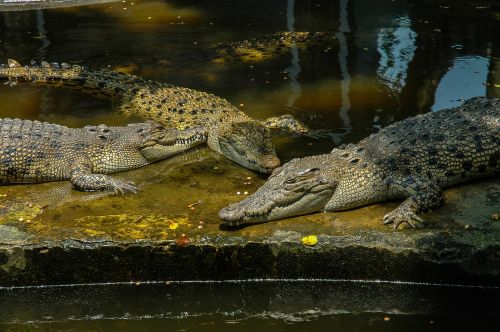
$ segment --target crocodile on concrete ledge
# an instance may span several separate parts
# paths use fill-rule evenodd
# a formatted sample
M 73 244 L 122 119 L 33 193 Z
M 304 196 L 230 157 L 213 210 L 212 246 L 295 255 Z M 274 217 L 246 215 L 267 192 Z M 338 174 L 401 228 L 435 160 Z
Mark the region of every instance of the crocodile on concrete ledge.
M 138 188 L 132 183 L 112 178 L 106 174 L 137 168 L 168 157 L 181 152 L 205 141 L 203 129 L 194 127 L 183 131 L 164 127 L 152 121 L 127 125 L 122 127 L 110 127 L 103 125 L 80 128 L 72 128 L 44 122 L 5 118 L 0 120 L 0 184 L 31 183 L 66 180 L 70 180 L 75 188 L 84 191 L 111 190 L 117 193 L 136 192 Z
M 362 140 L 358 143 L 335 149 L 329 154 L 313 156 L 292 160 L 274 171 L 268 180 L 257 192 L 240 202 L 228 206 L 220 211 L 221 220 L 233 227 L 243 223 L 262 222 L 322 211 L 341 211 L 388 200 L 405 199 L 401 205 L 384 216 L 384 224 L 394 223 L 395 229 L 403 222 L 415 227 L 423 221 L 418 214 L 432 210 L 444 204 L 442 189 L 471 180 L 496 175 L 500 170 L 500 100 L 477 97 L 465 102 L 462 106 L 416 116 L 397 122 Z
M 0 68 L 0 78 L 27 80 L 42 84 L 69 87 L 111 98 L 118 102 L 123 113 L 136 115 L 156 121 L 166 126 L 181 129 L 197 126 L 205 128 L 209 147 L 241 165 L 247 168 L 268 174 L 281 163 L 276 155 L 269 128 L 282 128 L 302 133 L 307 130 L 302 124 L 289 115 L 274 117 L 262 122 L 251 118 L 224 99 L 211 94 L 158 82 L 142 79 L 138 77 L 109 70 L 99 70 L 93 71 L 74 65 L 60 64 L 42 62 L 39 66 L 33 63 L 29 66 L 23 67 L 15 60 L 9 59 L 8 64 Z

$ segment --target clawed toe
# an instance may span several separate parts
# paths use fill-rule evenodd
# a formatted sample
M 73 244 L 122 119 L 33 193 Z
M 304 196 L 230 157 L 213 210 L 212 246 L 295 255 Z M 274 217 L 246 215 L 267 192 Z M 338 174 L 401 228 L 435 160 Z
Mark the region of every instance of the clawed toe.
M 397 229 L 401 224 L 406 223 L 413 228 L 420 227 L 424 222 L 424 220 L 413 212 L 411 211 L 402 211 L 397 209 L 390 212 L 384 216 L 383 220 L 383 224 L 387 225 L 393 223 L 394 225 L 394 229 Z
M 114 187 L 113 190 L 115 194 L 125 194 L 130 192 L 133 193 L 137 193 L 139 189 L 133 182 L 126 182 L 116 181 L 116 183 L 114 183 Z

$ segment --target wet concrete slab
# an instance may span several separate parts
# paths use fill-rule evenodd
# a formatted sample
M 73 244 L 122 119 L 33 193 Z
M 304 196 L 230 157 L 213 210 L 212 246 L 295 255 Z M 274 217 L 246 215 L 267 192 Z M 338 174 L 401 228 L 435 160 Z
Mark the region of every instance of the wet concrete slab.
M 216 214 L 220 208 L 255 191 L 264 181 L 251 172 L 237 167 L 206 149 L 200 149 L 189 154 L 117 176 L 134 180 L 142 190 L 136 195 L 119 196 L 74 192 L 66 182 L 0 188 L 2 215 L 0 223 L 0 286 L 102 282 L 192 280 L 217 280 L 263 278 L 300 278 L 377 279 L 440 283 L 487 285 L 500 285 L 500 223 L 496 215 L 500 209 L 500 179 L 491 179 L 446 190 L 446 206 L 425 216 L 426 228 L 396 230 L 381 224 L 383 215 L 398 205 L 395 201 L 340 213 L 321 213 L 274 222 L 254 225 L 234 230 L 222 228 Z M 313 246 L 305 246 L 300 240 L 307 235 L 316 235 L 319 241 Z

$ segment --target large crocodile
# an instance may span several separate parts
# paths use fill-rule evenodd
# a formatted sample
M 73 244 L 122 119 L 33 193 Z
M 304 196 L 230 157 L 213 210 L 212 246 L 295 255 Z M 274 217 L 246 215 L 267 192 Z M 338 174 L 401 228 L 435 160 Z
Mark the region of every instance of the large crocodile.
M 36 83 L 70 87 L 112 98 L 118 102 L 121 111 L 125 114 L 133 114 L 156 121 L 167 126 L 183 129 L 198 125 L 205 129 L 209 147 L 245 167 L 261 172 L 268 173 L 280 165 L 280 161 L 276 155 L 269 128 L 285 128 L 292 131 L 302 132 L 306 130 L 302 124 L 289 115 L 271 118 L 262 122 L 251 118 L 224 99 L 211 94 L 158 82 L 145 80 L 135 76 L 109 70 L 100 70 L 92 71 L 76 65 L 59 64 L 43 62 L 39 65 L 33 64 L 23 67 L 15 60 L 9 59 L 8 64 L 0 67 L 0 78 L 32 81 Z
M 384 216 L 384 224 L 394 223 L 395 228 L 404 223 L 415 226 L 423 222 L 419 214 L 436 208 L 443 204 L 443 189 L 467 181 L 498 174 L 500 170 L 500 100 L 477 97 L 466 101 L 462 106 L 416 116 L 397 122 L 362 140 L 358 143 L 335 149 L 329 154 L 313 156 L 292 160 L 274 171 L 266 183 L 254 194 L 238 203 L 232 204 L 220 211 L 221 219 L 233 227 L 242 223 L 269 221 L 304 214 L 322 211 L 341 211 L 393 199 L 405 199 L 401 205 Z
M 119 193 L 138 191 L 133 183 L 113 178 L 106 174 L 137 168 L 181 152 L 195 145 L 202 143 L 205 139 L 203 129 L 194 127 L 183 131 L 175 129 L 165 128 L 161 125 L 152 121 L 127 125 L 122 127 L 109 127 L 105 125 L 72 128 L 45 122 L 5 118 L 0 120 L 0 184 L 31 183 L 66 180 L 70 180 L 75 188 L 84 191 L 110 190 Z

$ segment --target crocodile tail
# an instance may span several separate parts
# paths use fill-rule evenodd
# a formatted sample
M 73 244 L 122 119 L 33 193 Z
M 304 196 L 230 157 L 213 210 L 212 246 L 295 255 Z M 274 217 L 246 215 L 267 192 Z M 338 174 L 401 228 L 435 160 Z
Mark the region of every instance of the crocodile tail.
M 47 85 L 75 89 L 94 95 L 98 95 L 114 99 L 122 99 L 124 95 L 145 84 L 143 79 L 132 75 L 125 74 L 110 70 L 102 70 L 90 71 L 78 65 L 71 65 L 64 63 L 50 63 L 43 61 L 38 65 L 32 62 L 30 66 L 22 66 L 15 60 L 9 59 L 7 64 L 0 65 L 0 79 L 7 79 L 11 81 L 31 81 L 36 84 Z

